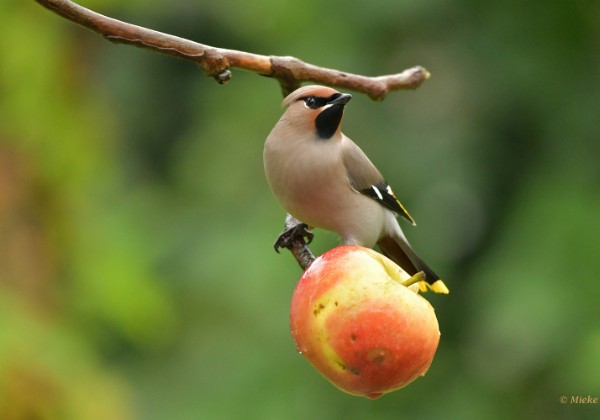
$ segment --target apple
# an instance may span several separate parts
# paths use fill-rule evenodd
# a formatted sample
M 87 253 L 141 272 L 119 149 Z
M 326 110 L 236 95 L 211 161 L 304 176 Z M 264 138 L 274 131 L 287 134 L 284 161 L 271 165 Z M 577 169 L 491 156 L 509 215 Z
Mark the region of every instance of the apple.
M 440 335 L 438 322 L 433 308 L 428 301 L 418 294 L 419 286 L 415 283 L 424 279 L 423 274 L 419 273 L 412 277 L 386 257 L 371 249 L 358 246 L 339 246 L 323 254 L 310 265 L 299 280 L 292 297 L 290 317 L 291 332 L 298 350 L 323 376 L 340 389 L 348 393 L 374 399 L 405 386 L 426 373 L 431 364 L 439 342 Z

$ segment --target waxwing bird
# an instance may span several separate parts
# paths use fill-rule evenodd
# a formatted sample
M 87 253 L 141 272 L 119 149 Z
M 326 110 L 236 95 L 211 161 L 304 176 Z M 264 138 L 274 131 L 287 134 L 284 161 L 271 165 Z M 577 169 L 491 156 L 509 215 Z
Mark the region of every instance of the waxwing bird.
M 372 247 L 377 244 L 382 251 L 412 276 L 421 270 L 425 274 L 428 287 L 437 292 L 447 293 L 447 287 L 410 246 L 397 221 L 398 214 L 414 225 L 414 220 L 399 201 L 380 173 L 360 148 L 349 138 L 341 132 L 341 122 L 345 106 L 353 96 L 322 86 L 305 86 L 296 90 L 284 99 L 283 104 L 287 109 L 270 133 L 265 142 L 263 155 L 266 177 L 272 191 L 287 212 L 309 226 L 336 232 L 340 236 L 343 243 Z

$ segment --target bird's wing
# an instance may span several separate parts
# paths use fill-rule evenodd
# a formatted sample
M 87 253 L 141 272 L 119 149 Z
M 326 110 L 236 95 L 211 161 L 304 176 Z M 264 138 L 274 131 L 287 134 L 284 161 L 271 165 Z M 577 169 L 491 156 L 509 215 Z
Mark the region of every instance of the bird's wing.
M 343 141 L 342 156 L 344 165 L 353 189 L 375 200 L 385 207 L 402 216 L 414 225 L 414 220 L 396 197 L 393 191 L 381 174 L 364 153 L 357 145 L 348 138 L 344 136 Z

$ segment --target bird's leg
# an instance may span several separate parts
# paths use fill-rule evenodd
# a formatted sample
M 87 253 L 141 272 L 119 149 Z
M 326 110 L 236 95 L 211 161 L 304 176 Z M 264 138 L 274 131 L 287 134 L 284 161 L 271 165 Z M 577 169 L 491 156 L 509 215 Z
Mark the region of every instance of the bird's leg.
M 295 241 L 300 238 L 302 239 L 306 239 L 306 244 L 310 244 L 314 236 L 314 234 L 308 231 L 308 226 L 287 213 L 285 224 L 285 228 L 274 244 L 274 249 L 279 253 L 279 248 L 284 248 L 291 249 Z
M 290 250 L 296 260 L 302 269 L 306 270 L 311 263 L 316 259 L 308 247 L 305 238 L 310 243 L 314 235 L 307 230 L 308 226 L 288 214 L 286 217 L 285 228 L 284 232 L 278 238 L 274 245 L 275 250 L 279 253 L 279 248 L 285 247 Z

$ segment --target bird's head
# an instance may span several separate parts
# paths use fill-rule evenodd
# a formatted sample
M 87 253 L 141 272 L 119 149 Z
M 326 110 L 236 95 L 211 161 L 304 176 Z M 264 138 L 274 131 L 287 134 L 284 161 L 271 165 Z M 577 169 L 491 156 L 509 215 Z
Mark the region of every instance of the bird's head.
M 309 130 L 313 132 L 321 139 L 329 139 L 339 132 L 345 104 L 353 97 L 349 94 L 341 93 L 334 89 L 322 86 L 312 85 L 299 88 L 293 92 L 284 99 L 283 105 L 289 106 L 282 119 L 296 128 L 302 130 Z

